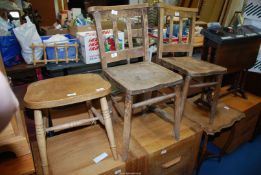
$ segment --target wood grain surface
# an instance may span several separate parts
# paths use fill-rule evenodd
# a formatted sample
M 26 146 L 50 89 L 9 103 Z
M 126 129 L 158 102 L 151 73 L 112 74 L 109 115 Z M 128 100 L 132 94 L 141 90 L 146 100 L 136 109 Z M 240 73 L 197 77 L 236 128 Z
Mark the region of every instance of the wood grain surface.
M 103 71 L 110 77 L 124 88 L 125 90 L 130 91 L 134 94 L 152 90 L 161 87 L 173 86 L 182 82 L 182 76 L 154 63 L 143 62 L 139 63 L 131 64 L 126 65 L 108 68 Z
M 26 107 L 33 109 L 39 109 L 56 107 L 90 100 L 105 96 L 109 94 L 111 90 L 111 86 L 110 83 L 103 79 L 97 74 L 79 74 L 77 75 L 72 75 L 68 76 L 49 79 L 36 82 L 29 85 L 24 99 Z

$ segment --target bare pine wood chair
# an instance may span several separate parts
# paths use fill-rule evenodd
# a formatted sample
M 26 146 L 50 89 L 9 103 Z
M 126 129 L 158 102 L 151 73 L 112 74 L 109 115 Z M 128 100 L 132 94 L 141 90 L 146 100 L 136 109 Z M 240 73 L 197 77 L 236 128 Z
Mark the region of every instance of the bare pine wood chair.
M 79 74 L 77 75 L 72 75 L 68 76 L 49 79 L 40 81 L 33 83 L 28 86 L 26 94 L 24 98 L 25 105 L 29 108 L 34 110 L 34 115 L 37 141 L 42 165 L 44 167 L 48 166 L 47 152 L 46 139 L 46 132 L 53 131 L 81 126 L 93 123 L 98 120 L 105 125 L 110 144 L 113 157 L 117 160 L 117 154 L 114 136 L 110 114 L 109 108 L 107 102 L 106 97 L 111 91 L 111 84 L 96 74 Z M 47 126 L 47 117 L 42 115 L 42 110 L 45 109 L 68 105 L 77 103 L 86 102 L 88 108 L 89 118 L 78 120 L 63 124 L 50 127 Z M 99 113 L 95 108 L 90 105 L 92 99 L 99 99 L 100 101 L 102 114 Z
M 174 128 L 175 138 L 179 140 L 180 116 L 180 104 L 181 86 L 183 81 L 181 76 L 159 65 L 149 62 L 149 51 L 148 53 L 149 46 L 148 33 L 147 10 L 148 4 L 141 4 L 137 5 L 109 6 L 96 6 L 88 8 L 88 12 L 92 13 L 94 17 L 96 25 L 96 29 L 99 43 L 100 54 L 103 71 L 106 77 L 117 85 L 125 94 L 125 105 L 124 110 L 120 109 L 116 99 L 112 99 L 118 112 L 124 117 L 123 144 L 123 159 L 127 161 L 131 132 L 131 120 L 133 109 L 151 105 L 167 99 L 175 98 L 175 117 L 171 117 L 175 120 Z M 113 36 L 117 50 L 106 52 L 105 49 L 105 39 L 102 33 L 101 21 L 105 19 L 112 21 L 113 31 Z M 128 47 L 122 50 L 119 49 L 117 22 L 122 20 L 126 23 Z M 166 87 L 171 87 L 175 89 L 173 93 L 151 98 L 150 92 L 157 91 Z M 141 102 L 133 103 L 133 96 L 139 94 L 147 94 L 147 99 Z M 108 67 L 109 63 L 120 61 L 121 60 L 127 60 L 128 64 L 112 67 Z M 138 36 L 142 38 L 142 45 L 136 47 L 133 41 L 133 38 Z M 143 57 L 143 61 L 141 62 L 130 64 L 130 59 L 138 57 Z M 132 19 L 136 17 L 137 15 L 139 23 L 135 25 Z M 136 32 L 141 31 L 142 33 Z
M 195 101 L 195 103 L 201 106 L 207 106 L 208 109 L 210 109 L 210 118 L 209 122 L 212 123 L 214 122 L 215 113 L 221 85 L 222 81 L 223 74 L 226 73 L 226 68 L 193 58 L 192 56 L 193 50 L 194 33 L 196 14 L 197 16 L 197 8 L 189 8 L 179 7 L 163 4 L 165 3 L 158 3 L 157 6 L 160 12 L 158 31 L 159 41 L 158 39 L 158 44 L 157 61 L 162 65 L 183 75 L 185 80 L 182 92 L 182 112 L 183 114 L 184 107 L 188 92 L 189 88 L 203 88 L 205 93 L 201 93 L 201 98 Z M 168 17 L 169 21 L 169 36 L 167 39 L 163 39 L 163 28 L 165 27 L 164 20 L 165 17 Z M 172 52 L 172 53 L 179 52 L 186 52 L 189 56 L 177 57 L 163 57 L 163 54 L 167 52 L 167 53 Z M 173 27 L 177 21 L 179 22 L 175 25 L 179 25 L 178 32 L 178 42 L 172 42 L 176 40 L 173 35 Z M 200 77 L 205 80 L 196 84 L 191 85 L 191 80 L 196 77 Z M 184 27 L 188 31 L 187 39 L 183 38 Z M 183 26 L 186 21 L 187 26 Z

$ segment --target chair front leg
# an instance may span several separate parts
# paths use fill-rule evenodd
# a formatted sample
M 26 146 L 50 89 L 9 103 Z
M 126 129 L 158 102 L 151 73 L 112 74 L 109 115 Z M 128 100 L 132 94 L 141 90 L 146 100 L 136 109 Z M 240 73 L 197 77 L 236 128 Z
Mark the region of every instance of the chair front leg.
M 209 123 L 212 124 L 213 124 L 216 113 L 217 105 L 219 97 L 221 86 L 223 75 L 218 75 L 217 78 L 217 84 L 214 89 L 214 92 L 211 106 L 210 117 Z
M 113 130 L 112 123 L 110 115 L 109 107 L 107 102 L 106 97 L 102 97 L 101 99 L 100 97 L 100 102 L 103 116 L 104 120 L 104 124 L 106 129 L 110 144 L 111 150 L 112 150 L 112 154 L 115 160 L 117 160 L 117 151 L 115 141 L 114 134 Z
M 123 137 L 123 159 L 125 162 L 128 158 L 128 154 L 130 141 L 131 131 L 131 119 L 132 113 L 133 97 L 128 93 L 127 92 L 125 99 L 125 103 L 124 120 Z
M 180 127 L 182 111 L 182 100 L 184 100 L 182 96 L 181 95 L 181 87 L 180 85 L 176 85 L 174 89 L 175 89 L 175 93 L 176 95 L 174 105 L 175 112 L 174 115 L 174 131 L 175 139 L 178 141 L 180 138 Z
M 145 101 L 151 98 L 152 96 L 152 92 L 147 92 L 143 94 L 143 101 Z M 149 109 L 148 106 L 143 106 L 142 109 L 142 114 L 143 116 L 147 113 Z

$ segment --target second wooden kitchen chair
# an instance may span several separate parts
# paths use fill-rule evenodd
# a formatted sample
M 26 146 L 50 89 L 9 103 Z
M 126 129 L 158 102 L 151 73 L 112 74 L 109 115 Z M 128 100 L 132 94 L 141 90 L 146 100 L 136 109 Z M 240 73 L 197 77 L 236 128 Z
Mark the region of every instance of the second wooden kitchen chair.
M 182 76 L 171 71 L 157 64 L 149 62 L 149 42 L 148 33 L 147 10 L 148 4 L 141 4 L 137 5 L 107 6 L 96 6 L 88 8 L 88 12 L 92 13 L 94 17 L 96 25 L 96 29 L 99 43 L 99 48 L 102 66 L 103 71 L 106 77 L 120 87 L 124 92 L 126 94 L 125 99 L 124 117 L 123 141 L 123 159 L 127 161 L 131 132 L 131 118 L 133 109 L 151 105 L 167 99 L 171 99 L 175 98 L 175 118 L 173 115 L 173 120 L 175 121 L 174 128 L 175 138 L 179 140 L 179 133 L 181 113 L 180 114 L 181 94 L 181 85 L 183 82 Z M 153 91 L 157 91 L 166 87 L 171 87 L 175 90 L 170 94 L 166 94 L 135 103 L 133 103 L 133 96 L 140 94 L 149 93 Z M 111 42 L 109 44 L 113 46 L 111 51 L 106 51 L 105 46 L 108 42 L 102 32 L 103 31 L 101 21 L 107 19 L 112 22 L 113 34 L 113 39 L 115 43 Z M 128 48 L 123 49 L 119 40 L 118 33 L 118 21 L 123 21 L 126 23 Z M 133 42 L 133 38 L 137 37 L 138 33 L 134 31 L 142 31 L 142 35 L 138 35 L 142 38 L 142 44 L 136 47 L 135 43 Z M 128 64 L 111 67 L 108 66 L 108 64 L 123 60 L 127 60 Z M 141 62 L 130 64 L 130 59 L 139 57 L 143 57 L 143 61 Z M 134 24 L 139 23 L 140 25 Z
M 185 80 L 182 95 L 182 111 L 183 111 L 189 88 L 203 88 L 206 90 L 196 102 L 199 105 L 207 106 L 210 110 L 210 118 L 209 122 L 213 124 L 216 111 L 217 103 L 219 96 L 220 89 L 222 81 L 223 74 L 226 73 L 226 69 L 220 66 L 196 59 L 197 58 L 192 58 L 194 33 L 195 27 L 195 22 L 197 11 L 197 9 L 193 8 L 176 7 L 176 6 L 167 5 L 163 3 L 158 3 L 157 6 L 160 12 L 158 31 L 159 31 L 158 50 L 158 62 L 162 65 L 168 68 L 178 72 L 183 75 Z M 175 53 L 180 52 L 189 54 L 188 56 L 176 57 L 163 57 L 165 52 L 169 53 L 170 52 Z M 165 26 L 169 27 L 168 37 L 163 38 L 163 30 Z M 191 84 L 191 80 L 195 78 L 201 78 L 205 80 L 195 84 Z M 169 24 L 165 25 L 165 16 L 169 20 Z M 173 32 L 175 35 L 174 37 Z

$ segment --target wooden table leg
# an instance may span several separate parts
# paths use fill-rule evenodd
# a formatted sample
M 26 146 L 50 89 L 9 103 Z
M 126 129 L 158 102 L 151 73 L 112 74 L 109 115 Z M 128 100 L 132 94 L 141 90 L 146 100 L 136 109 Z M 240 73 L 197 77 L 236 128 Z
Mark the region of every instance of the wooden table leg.
M 110 144 L 110 145 L 114 159 L 116 160 L 117 158 L 117 151 L 115 142 L 114 135 L 110 113 L 108 105 L 106 98 L 107 97 L 102 97 L 101 99 L 100 97 L 100 102 L 103 115 L 104 120 L 104 124 L 106 129 Z
M 208 141 L 208 137 L 207 133 L 203 132 L 204 139 L 200 150 L 199 149 L 199 153 L 197 167 L 196 175 L 198 175 L 200 170 L 201 165 L 204 160 L 206 156 L 207 148 Z
M 128 153 L 130 141 L 131 131 L 131 123 L 132 109 L 133 97 L 129 94 L 127 92 L 125 100 L 125 105 L 124 120 L 123 137 L 123 159 L 125 162 L 128 158 Z
M 39 110 L 35 110 L 34 113 L 35 124 L 36 132 L 37 143 L 38 145 L 40 156 L 42 164 L 42 166 L 48 166 L 47 152 L 46 147 L 46 137 L 44 128 L 44 124 L 42 114 L 43 113 Z
M 182 111 L 182 106 L 180 106 L 184 104 L 182 104 L 182 100 L 185 100 L 186 98 L 184 99 L 181 95 L 181 89 L 180 85 L 176 85 L 175 88 L 175 92 L 176 96 L 174 104 L 175 113 L 174 120 L 174 129 L 175 139 L 178 141 L 180 138 L 180 127 Z
M 219 97 L 221 87 L 223 75 L 218 75 L 217 78 L 217 85 L 215 86 L 213 98 L 211 106 L 210 117 L 209 123 L 212 124 L 213 124 L 216 113 L 217 105 Z

